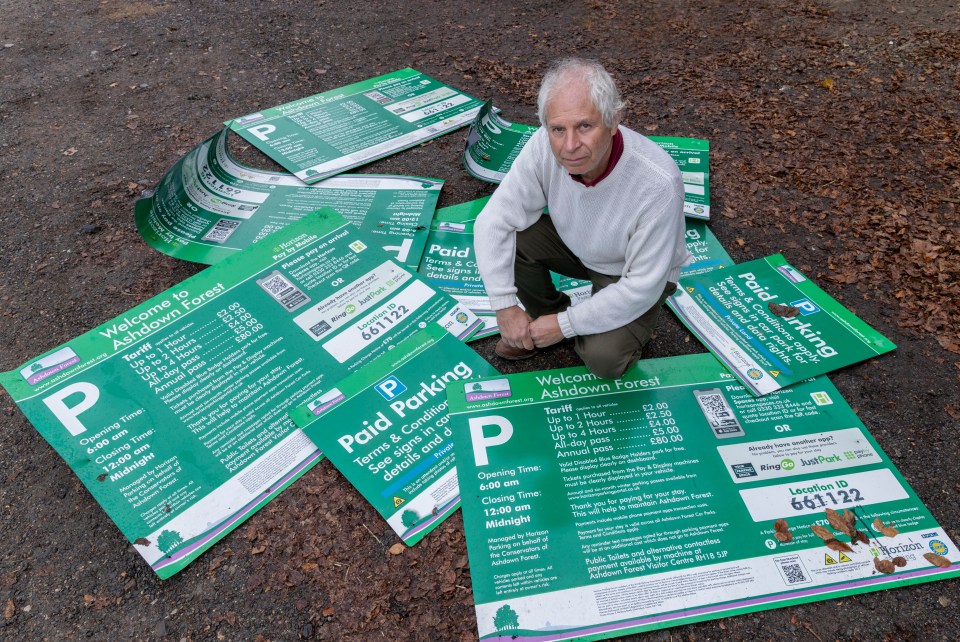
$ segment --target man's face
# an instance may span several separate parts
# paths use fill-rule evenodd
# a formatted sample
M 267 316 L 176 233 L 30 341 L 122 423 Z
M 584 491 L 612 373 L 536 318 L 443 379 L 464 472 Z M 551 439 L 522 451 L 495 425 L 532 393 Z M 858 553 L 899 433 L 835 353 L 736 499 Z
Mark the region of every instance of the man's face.
M 615 121 L 612 127 L 605 127 L 600 112 L 594 104 L 587 86 L 583 81 L 573 81 L 557 87 L 551 95 L 546 107 L 546 125 L 552 150 L 558 161 L 570 174 L 580 175 L 583 180 L 589 182 L 599 177 L 606 169 L 609 162 L 612 143 L 619 122 Z

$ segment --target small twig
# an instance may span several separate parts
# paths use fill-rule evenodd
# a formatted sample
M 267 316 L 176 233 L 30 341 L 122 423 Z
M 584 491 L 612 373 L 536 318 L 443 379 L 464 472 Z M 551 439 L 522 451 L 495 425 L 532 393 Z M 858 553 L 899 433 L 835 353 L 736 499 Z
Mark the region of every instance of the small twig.
M 809 624 L 804 622 L 803 624 L 804 628 L 806 628 L 819 642 L 823 642 L 821 638 L 813 631 Z
M 376 540 L 381 546 L 383 545 L 382 541 L 369 529 L 365 523 L 364 522 L 363 526 Z

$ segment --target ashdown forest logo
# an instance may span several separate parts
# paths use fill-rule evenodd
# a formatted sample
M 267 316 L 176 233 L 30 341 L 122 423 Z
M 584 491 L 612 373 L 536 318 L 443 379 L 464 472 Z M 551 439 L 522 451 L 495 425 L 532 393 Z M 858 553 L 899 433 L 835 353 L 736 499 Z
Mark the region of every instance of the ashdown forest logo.
M 70 367 L 80 362 L 78 355 L 69 347 L 65 347 L 38 360 L 26 366 L 20 370 L 21 376 L 26 380 L 29 385 L 35 385 L 47 378 L 65 370 Z
M 465 398 L 467 402 L 472 402 L 500 398 L 510 397 L 512 393 L 510 388 L 509 381 L 505 378 L 486 381 L 465 383 L 464 388 Z
M 337 388 L 333 388 L 308 404 L 308 408 L 314 415 L 318 415 L 327 409 L 345 399 L 345 395 Z

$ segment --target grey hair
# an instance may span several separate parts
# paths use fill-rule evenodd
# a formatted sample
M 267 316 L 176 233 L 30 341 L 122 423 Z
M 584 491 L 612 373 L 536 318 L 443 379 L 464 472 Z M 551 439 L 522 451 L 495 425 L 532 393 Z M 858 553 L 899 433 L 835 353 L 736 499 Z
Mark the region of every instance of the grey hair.
M 547 104 L 555 91 L 571 81 L 581 80 L 587 84 L 594 104 L 601 114 L 605 127 L 611 127 L 625 105 L 613 79 L 600 63 L 595 60 L 571 57 L 559 60 L 552 65 L 545 74 L 541 83 L 537 101 L 538 115 L 541 125 L 546 125 Z

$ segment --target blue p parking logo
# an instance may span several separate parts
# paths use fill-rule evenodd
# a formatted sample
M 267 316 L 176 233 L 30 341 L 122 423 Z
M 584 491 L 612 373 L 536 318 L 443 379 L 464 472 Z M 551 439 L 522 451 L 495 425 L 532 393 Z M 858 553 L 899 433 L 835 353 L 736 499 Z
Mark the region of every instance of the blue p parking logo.
M 811 314 L 819 312 L 820 308 L 808 299 L 801 299 L 788 304 L 791 306 L 798 308 L 801 314 L 805 316 Z
M 394 376 L 390 376 L 375 385 L 376 389 L 381 396 L 388 401 L 393 399 L 407 390 L 407 387 Z

